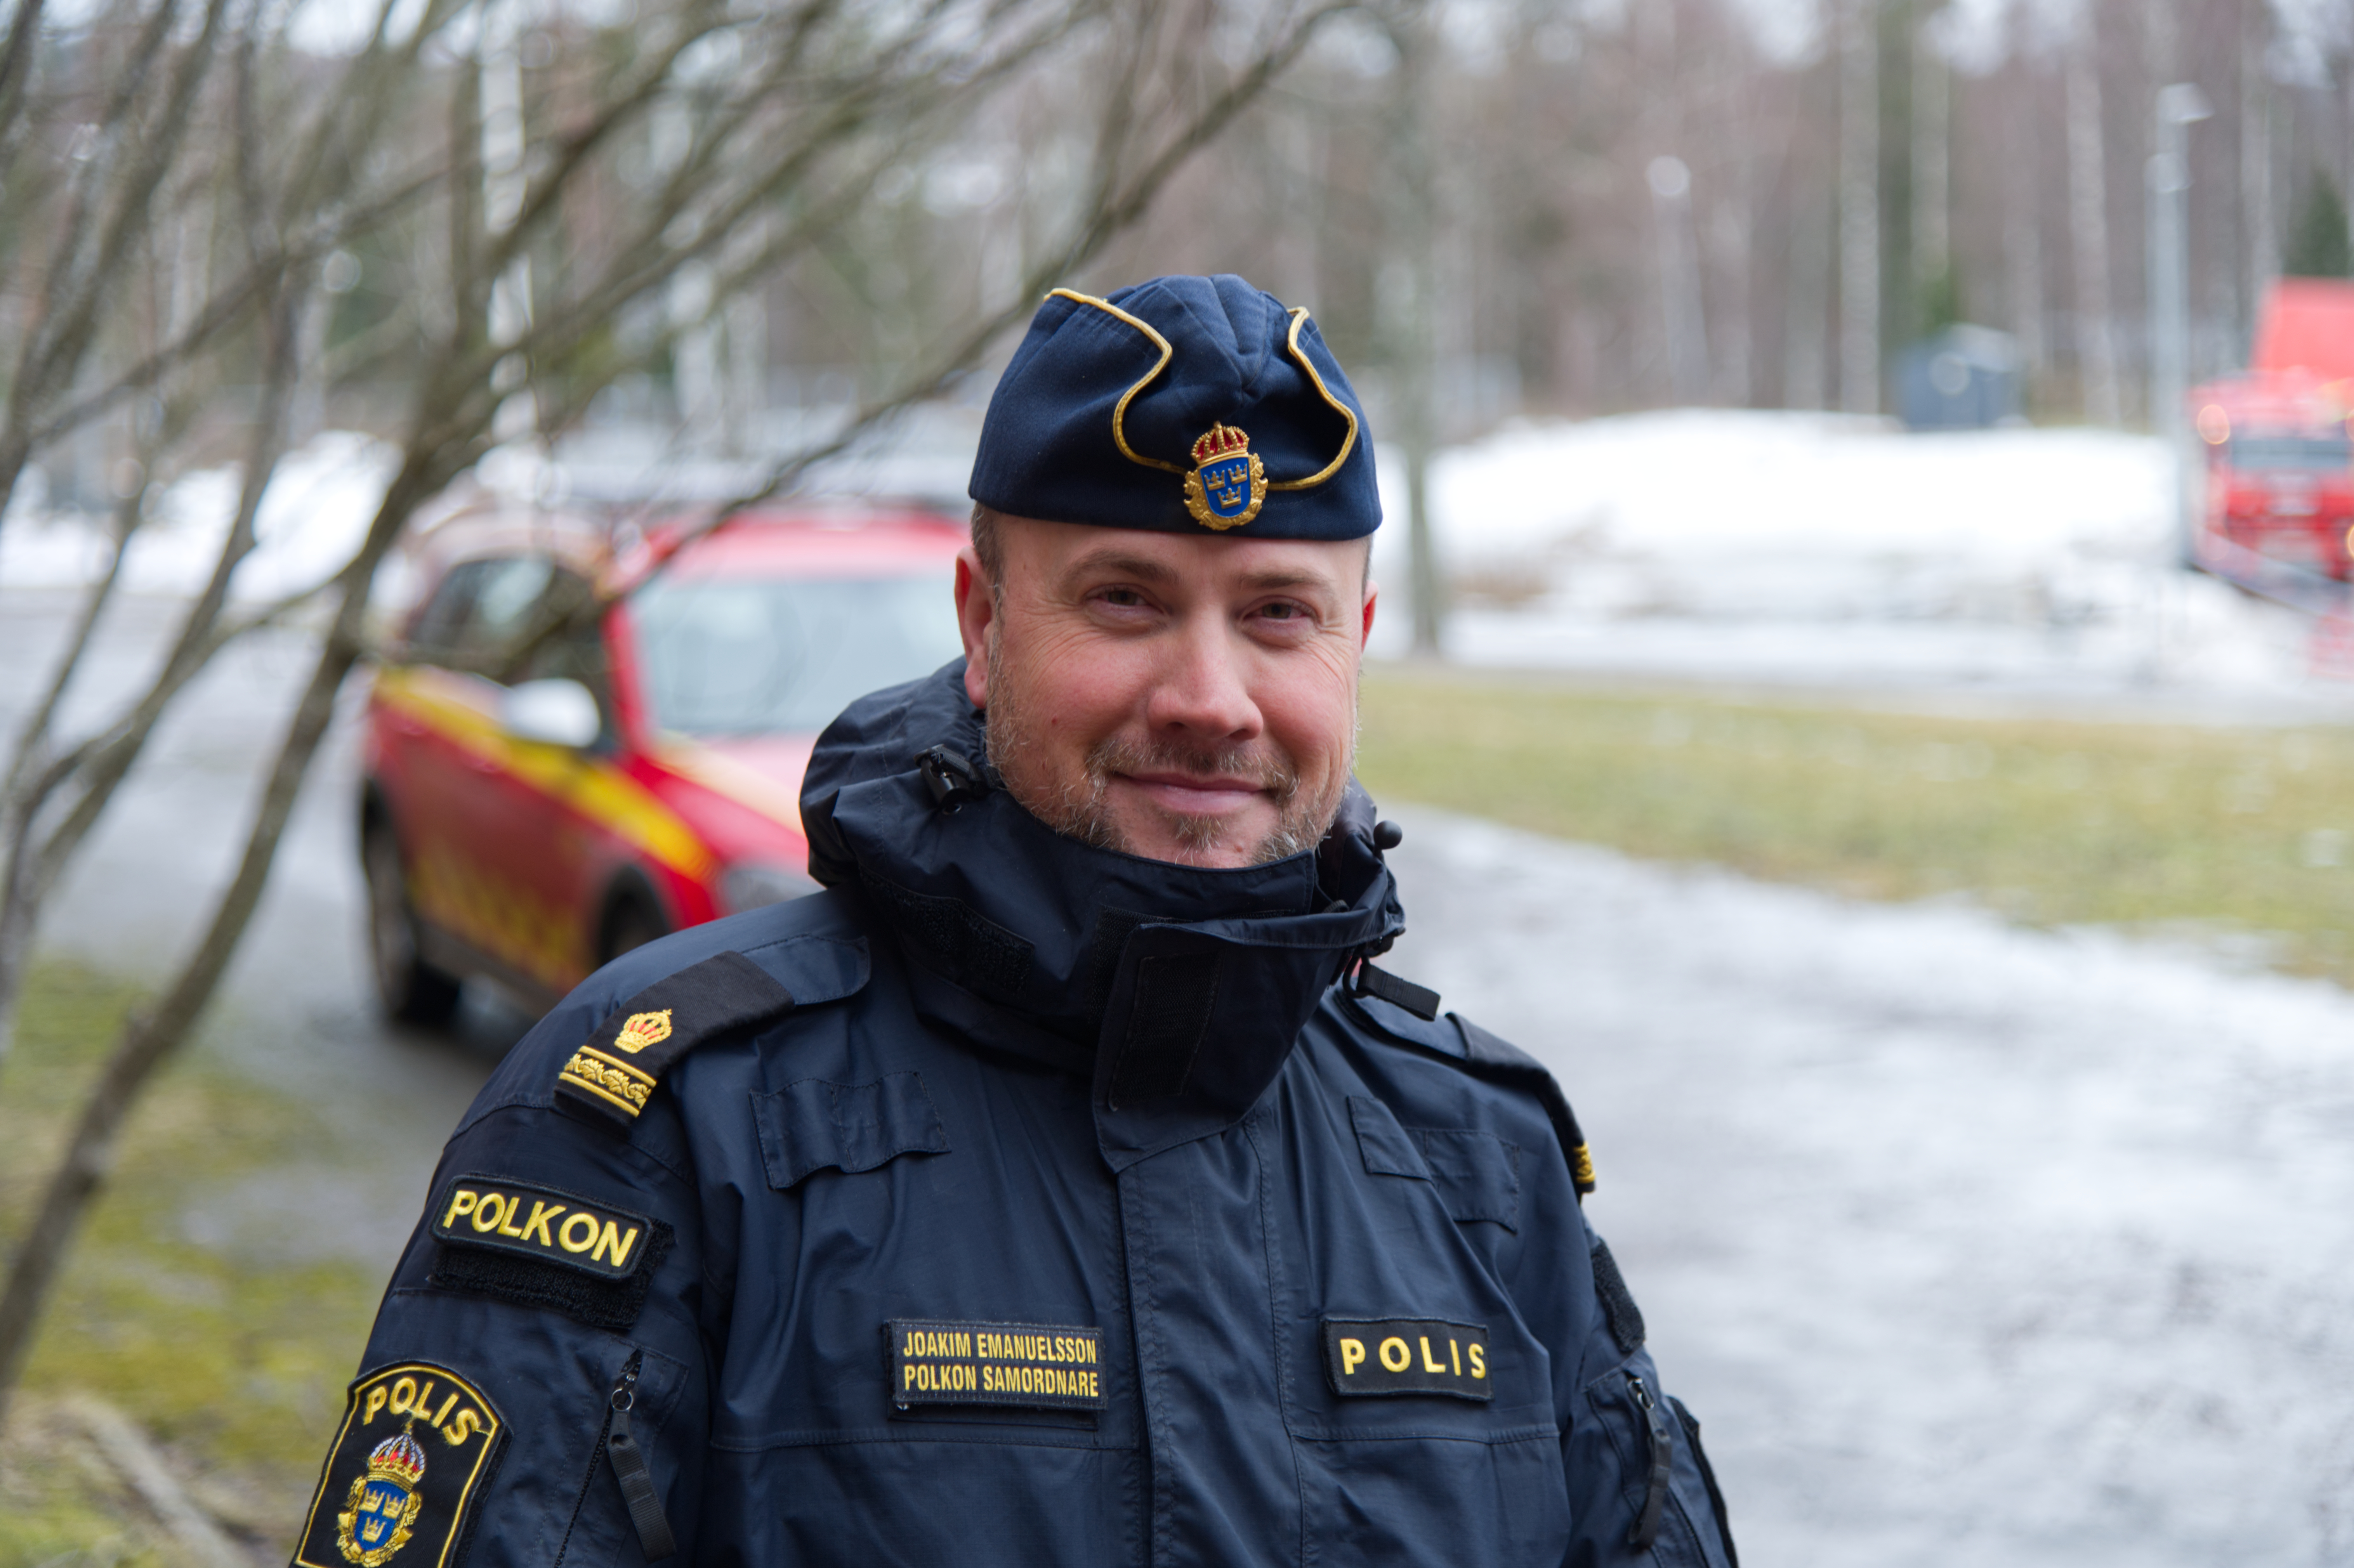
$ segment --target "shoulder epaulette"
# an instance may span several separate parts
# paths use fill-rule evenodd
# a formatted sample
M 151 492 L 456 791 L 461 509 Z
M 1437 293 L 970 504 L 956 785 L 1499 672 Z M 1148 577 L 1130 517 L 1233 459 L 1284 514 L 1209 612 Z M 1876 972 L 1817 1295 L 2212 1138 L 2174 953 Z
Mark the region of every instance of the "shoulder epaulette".
M 612 1010 L 576 1051 L 559 1075 L 555 1092 L 624 1129 L 635 1122 L 665 1071 L 699 1044 L 729 1031 L 781 1015 L 797 1005 L 791 992 L 742 954 L 728 950 L 667 976 Z
M 1539 1062 L 1487 1030 L 1455 1012 L 1447 1014 L 1462 1036 L 1466 1049 L 1465 1064 L 1482 1076 L 1511 1085 L 1536 1097 L 1546 1108 L 1570 1168 L 1575 1190 L 1580 1201 L 1595 1190 L 1595 1172 L 1591 1154 L 1574 1112 L 1550 1071 Z

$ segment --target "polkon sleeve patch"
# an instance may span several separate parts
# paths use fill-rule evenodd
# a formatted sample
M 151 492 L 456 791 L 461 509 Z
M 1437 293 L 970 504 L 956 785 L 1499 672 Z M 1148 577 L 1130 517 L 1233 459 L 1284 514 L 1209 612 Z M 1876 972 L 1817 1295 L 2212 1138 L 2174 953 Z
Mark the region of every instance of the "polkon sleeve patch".
M 300 1568 L 446 1568 L 456 1562 L 467 1516 L 505 1437 L 505 1425 L 493 1404 L 471 1383 L 445 1367 L 425 1362 L 402 1362 L 366 1374 L 350 1387 L 345 1415 L 328 1457 L 293 1563 Z
M 564 1312 L 590 1326 L 618 1332 L 632 1326 L 648 1295 L 654 1271 L 672 1245 L 673 1228 L 656 1218 L 570 1192 L 491 1175 L 455 1176 L 440 1191 L 431 1212 L 430 1229 L 439 1245 L 429 1285 Z

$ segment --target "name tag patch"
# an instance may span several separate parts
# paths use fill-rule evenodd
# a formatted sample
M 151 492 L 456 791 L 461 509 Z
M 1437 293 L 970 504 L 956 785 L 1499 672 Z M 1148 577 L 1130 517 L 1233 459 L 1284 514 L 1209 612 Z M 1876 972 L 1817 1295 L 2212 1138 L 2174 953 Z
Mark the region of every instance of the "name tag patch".
M 493 1249 L 564 1266 L 603 1278 L 618 1280 L 635 1275 L 643 1258 L 645 1239 L 654 1227 L 650 1217 L 592 1202 L 575 1194 L 488 1176 L 461 1176 L 452 1181 L 435 1202 L 431 1230 L 443 1242 Z
M 989 1404 L 1099 1411 L 1103 1408 L 1102 1332 L 1099 1328 L 1002 1322 L 895 1319 L 887 1321 L 894 1404 L 902 1409 L 919 1404 Z
M 1425 1319 L 1369 1319 L 1325 1318 L 1322 1326 L 1326 1367 L 1332 1390 L 1342 1397 L 1438 1394 L 1485 1403 L 1492 1397 L 1488 1333 L 1484 1326 Z
M 345 1420 L 332 1448 L 293 1563 L 300 1568 L 378 1568 L 399 1558 L 399 1567 L 451 1562 L 479 1482 L 488 1472 L 505 1429 L 493 1404 L 471 1383 L 441 1366 L 413 1361 L 382 1369 L 351 1385 Z

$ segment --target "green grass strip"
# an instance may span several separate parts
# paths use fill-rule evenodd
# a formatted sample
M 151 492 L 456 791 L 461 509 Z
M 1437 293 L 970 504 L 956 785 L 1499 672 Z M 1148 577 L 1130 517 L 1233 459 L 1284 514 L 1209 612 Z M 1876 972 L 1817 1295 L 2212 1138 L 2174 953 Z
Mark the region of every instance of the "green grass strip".
M 55 1414 L 55 1396 L 95 1393 L 147 1430 L 211 1510 L 250 1544 L 282 1560 L 289 1552 L 376 1304 L 383 1280 L 346 1261 L 272 1261 L 199 1244 L 187 1236 L 189 1204 L 212 1195 L 285 1182 L 302 1207 L 302 1175 L 338 1159 L 331 1134 L 301 1103 L 217 1065 L 200 1049 L 160 1075 L 134 1115 L 124 1153 L 53 1298 L 0 1443 L 0 1564 L 169 1563 L 174 1556 L 120 1484 Z M 35 968 L 27 989 L 16 1049 L 0 1071 L 0 1256 L 20 1234 L 70 1120 L 137 989 L 89 970 L 53 962 Z
M 2215 937 L 2288 969 L 2354 981 L 2354 733 L 2330 728 L 2225 728 L 2045 719 L 1924 716 L 1790 700 L 1606 693 L 1536 681 L 1388 670 L 1368 673 L 1359 773 L 1377 799 L 1420 801 L 1649 858 L 1714 864 L 1875 900 L 1963 895 L 2029 924 L 2098 923 Z

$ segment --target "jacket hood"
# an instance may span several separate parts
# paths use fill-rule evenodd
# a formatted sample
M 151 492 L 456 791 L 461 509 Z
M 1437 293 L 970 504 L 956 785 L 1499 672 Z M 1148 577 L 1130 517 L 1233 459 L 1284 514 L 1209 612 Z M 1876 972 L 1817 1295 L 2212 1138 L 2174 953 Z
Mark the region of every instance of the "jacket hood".
M 1007 1049 L 1092 1074 L 1099 1144 L 1114 1168 L 1230 1125 L 1257 1102 L 1325 991 L 1356 959 L 1384 952 L 1405 927 L 1394 881 L 1373 844 L 1373 802 L 1352 779 L 1334 826 L 1319 848 L 1267 865 L 1222 871 L 1176 865 L 1092 847 L 1051 830 L 1012 798 L 986 766 L 985 718 L 964 696 L 960 659 L 920 681 L 874 694 L 851 705 L 817 742 L 803 784 L 802 814 L 817 880 L 855 893 L 907 953 L 918 1010 L 986 1048 Z

